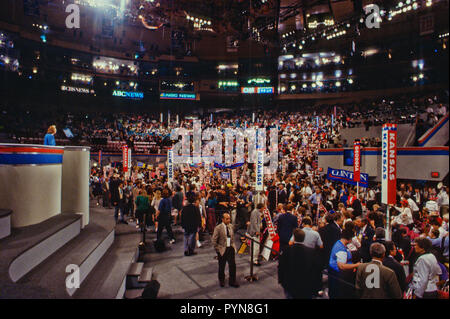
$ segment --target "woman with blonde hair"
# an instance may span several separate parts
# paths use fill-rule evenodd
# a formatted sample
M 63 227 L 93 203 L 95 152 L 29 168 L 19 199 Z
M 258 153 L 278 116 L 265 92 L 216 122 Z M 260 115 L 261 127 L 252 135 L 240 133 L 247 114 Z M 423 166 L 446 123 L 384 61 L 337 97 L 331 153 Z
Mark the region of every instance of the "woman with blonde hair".
M 56 127 L 55 125 L 52 125 L 48 128 L 47 133 L 44 138 L 44 145 L 46 145 L 55 146 L 56 144 L 54 136 L 56 133 L 57 132 Z
M 158 213 L 159 205 L 162 199 L 161 192 L 161 190 L 157 189 L 153 194 L 153 200 L 152 200 L 151 204 L 155 209 L 157 215 Z M 158 228 L 158 221 L 155 215 L 153 220 L 155 225 L 155 232 L 157 232 Z

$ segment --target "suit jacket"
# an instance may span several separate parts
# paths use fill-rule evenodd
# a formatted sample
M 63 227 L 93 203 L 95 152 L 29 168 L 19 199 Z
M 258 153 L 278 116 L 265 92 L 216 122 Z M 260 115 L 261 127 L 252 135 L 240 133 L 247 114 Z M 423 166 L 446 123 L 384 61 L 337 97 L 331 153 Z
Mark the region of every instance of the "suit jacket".
M 276 190 L 270 190 L 268 194 L 268 208 L 271 212 L 276 209 Z
M 331 252 L 332 249 L 334 245 L 341 237 L 341 231 L 338 225 L 334 222 L 331 223 L 326 225 L 320 233 L 324 248 L 324 253 L 326 254 L 324 257 L 327 262 L 328 262 Z
M 286 204 L 288 199 L 288 196 L 286 190 L 283 189 L 283 190 L 278 193 L 278 203 L 281 203 Z
M 192 234 L 197 232 L 198 228 L 202 226 L 201 216 L 200 211 L 198 207 L 192 204 L 187 204 L 189 205 L 184 206 L 181 212 L 181 224 L 186 233 Z
M 356 217 L 361 216 L 362 214 L 362 207 L 361 203 L 359 199 L 355 199 L 352 204 L 353 212 L 353 216 Z
M 250 220 L 250 224 L 247 231 L 250 236 L 255 236 L 257 232 L 261 233 L 261 225 L 262 223 L 261 214 L 260 210 L 256 209 L 254 209 L 251 213 Z
M 407 286 L 406 281 L 406 277 L 404 269 L 402 265 L 395 259 L 391 257 L 385 257 L 383 261 L 383 265 L 391 269 L 395 272 L 399 285 L 402 291 L 405 291 Z
M 290 240 L 292 236 L 294 229 L 298 227 L 298 218 L 290 213 L 286 212 L 287 213 L 282 214 L 278 217 L 277 224 L 277 230 L 280 240 L 280 242 L 285 244 L 289 243 Z
M 363 260 L 363 262 L 368 262 L 371 260 L 370 253 L 370 246 L 373 242 L 373 238 L 375 234 L 374 230 L 370 224 L 367 224 L 363 234 L 362 233 L 361 246 L 361 256 Z
M 111 201 L 112 203 L 116 202 L 119 203 L 120 201 L 119 188 L 120 180 L 113 178 L 110 182 L 109 186 L 110 186 L 111 197 Z
M 369 263 L 364 263 L 358 266 L 356 277 L 356 289 L 361 299 L 402 299 L 403 295 L 394 271 L 377 261 L 372 261 Z M 376 274 L 375 270 L 367 269 L 368 265 L 373 265 L 379 269 L 379 287 L 367 287 L 366 282 L 377 283 Z
M 424 197 L 422 193 L 420 192 L 419 191 L 419 196 L 414 192 L 411 197 L 412 197 L 412 198 L 418 206 L 423 203 Z
M 282 287 L 286 289 L 294 298 L 311 299 L 315 287 L 314 282 L 315 277 L 310 275 L 319 267 L 318 258 L 315 249 L 313 249 L 297 243 L 285 249 L 281 254 L 279 258 L 278 273 L 278 280 Z
M 215 227 L 212 238 L 212 243 L 215 250 L 222 256 L 223 256 L 226 250 L 227 246 L 227 238 L 226 227 L 224 223 L 221 223 Z M 228 225 L 229 232 L 231 239 L 231 246 L 236 252 L 236 248 L 234 242 L 234 233 L 233 228 L 231 224 Z

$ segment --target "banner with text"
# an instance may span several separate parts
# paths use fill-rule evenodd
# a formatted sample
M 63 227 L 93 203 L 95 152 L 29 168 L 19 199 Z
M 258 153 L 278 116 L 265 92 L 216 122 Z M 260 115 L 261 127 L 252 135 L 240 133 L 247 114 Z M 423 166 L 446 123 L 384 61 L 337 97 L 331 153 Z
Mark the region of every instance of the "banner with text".
M 264 189 L 264 150 L 258 150 L 257 153 L 256 173 L 256 181 L 255 190 L 258 191 L 263 191 Z
M 129 159 L 128 158 L 129 154 L 128 150 L 128 146 L 123 146 L 122 149 L 123 163 L 122 161 L 123 167 L 123 171 L 126 172 L 128 171 L 129 164 L 128 163 Z
M 397 124 L 384 124 L 382 127 L 382 185 L 382 203 L 390 205 L 394 205 L 396 202 L 396 183 L 397 175 L 396 177 L 397 149 Z
M 353 172 L 341 169 L 336 169 L 328 167 L 327 179 L 331 180 L 345 183 L 356 186 L 357 182 L 355 181 L 354 180 L 353 176 Z M 367 188 L 368 186 L 368 178 L 369 178 L 368 174 L 362 173 L 360 173 L 360 177 L 359 186 Z
M 360 182 L 360 176 L 361 170 L 360 172 L 361 154 L 361 146 L 359 141 L 355 141 L 354 144 L 354 155 L 353 172 L 354 172 L 353 176 L 353 180 L 356 182 Z
M 173 150 L 171 149 L 168 150 L 167 167 L 167 172 L 168 182 L 172 182 L 173 180 L 174 171 L 173 158 Z

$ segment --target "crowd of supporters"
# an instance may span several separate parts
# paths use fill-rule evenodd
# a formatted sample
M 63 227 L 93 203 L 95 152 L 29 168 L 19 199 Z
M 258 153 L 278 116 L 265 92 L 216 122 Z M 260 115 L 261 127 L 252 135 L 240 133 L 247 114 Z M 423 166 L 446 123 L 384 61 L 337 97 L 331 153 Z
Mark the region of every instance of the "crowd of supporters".
M 170 138 L 170 132 L 173 127 L 181 127 L 192 128 L 192 121 L 184 120 L 184 116 L 179 116 L 177 122 L 176 115 L 172 114 L 170 124 L 167 123 L 167 114 L 163 114 L 163 124 L 160 120 L 160 114 L 110 113 L 74 113 L 40 112 L 26 108 L 21 112 L 3 107 L 0 125 L 0 131 L 3 139 L 24 143 L 30 143 L 34 139 L 42 138 L 48 126 L 55 125 L 60 129 L 55 137 L 59 145 L 73 143 L 94 146 L 93 150 L 105 148 L 108 143 L 116 141 L 143 142 L 151 144 L 154 151 L 171 145 Z M 432 94 L 424 94 L 412 97 L 408 96 L 400 96 L 391 99 L 373 100 L 334 106 L 319 106 L 303 107 L 297 111 L 282 112 L 278 111 L 262 111 L 256 112 L 256 125 L 266 127 L 276 123 L 272 119 L 277 119 L 276 124 L 281 127 L 292 121 L 305 122 L 303 121 L 315 122 L 319 119 L 319 125 L 326 134 L 326 139 L 323 146 L 334 145 L 344 146 L 352 141 L 346 141 L 340 138 L 339 132 L 344 128 L 365 127 L 367 131 L 372 126 L 379 126 L 386 122 L 401 124 L 409 123 L 416 124 L 416 138 L 418 138 L 441 119 L 448 111 L 448 96 L 440 91 Z M 201 119 L 205 128 L 212 124 L 220 129 L 250 126 L 254 124 L 251 112 L 236 111 L 232 113 L 213 114 L 213 122 L 210 122 L 211 113 L 195 116 Z M 363 146 L 379 146 L 379 139 L 361 136 Z M 74 137 L 68 138 L 64 132 L 64 128 L 69 128 Z M 118 145 L 116 151 L 120 151 L 120 145 Z
M 138 225 L 157 233 L 157 240 L 163 240 L 163 231 L 166 230 L 170 244 L 176 244 L 172 226 L 179 224 L 185 229 L 185 256 L 195 255 L 195 251 L 221 221 L 225 212 L 231 215 L 232 223 L 244 242 L 249 238 L 254 242 L 254 258 L 251 262 L 257 266 L 263 263 L 261 256 L 270 234 L 267 219 L 263 215 L 266 208 L 275 226 L 279 253 L 272 253 L 270 258 L 278 259 L 280 264 L 279 281 L 285 292 L 287 298 L 310 298 L 315 297 L 348 298 L 437 298 L 448 286 L 448 185 L 413 181 L 398 181 L 396 205 L 389 207 L 381 203 L 381 184 L 369 183 L 368 189 L 327 180 L 325 175 L 318 174 L 317 153 L 319 148 L 335 142 L 341 128 L 350 122 L 340 115 L 333 124 L 331 118 L 320 113 L 312 114 L 263 112 L 256 115 L 255 125 L 268 128 L 277 126 L 279 130 L 279 165 L 276 173 L 265 175 L 265 190 L 257 193 L 254 188 L 255 170 L 253 163 L 224 171 L 231 173 L 229 179 L 221 174 L 223 168 L 184 164 L 176 167 L 173 182 L 168 183 L 164 169 L 158 167 L 134 168 L 126 176 L 119 170 L 109 167 L 103 170 L 97 167 L 92 172 L 91 183 L 92 189 L 91 196 L 106 207 L 115 207 L 116 222 L 127 222 L 127 217 L 138 220 Z M 229 127 L 242 127 L 252 122 L 252 113 L 238 116 L 217 116 L 210 124 L 208 116 L 203 119 L 204 127 L 213 126 L 221 129 Z M 114 125 L 120 122 L 125 133 L 157 129 L 159 123 L 135 116 L 133 120 L 117 120 Z M 365 288 L 367 266 L 372 263 L 379 265 L 384 282 L 381 288 L 374 290 Z M 298 272 L 292 273 L 292 256 L 301 256 L 311 268 L 298 282 Z M 446 112 L 439 113 L 440 108 L 429 110 L 430 102 L 422 112 L 428 117 L 435 116 L 437 121 Z M 192 122 L 182 121 L 181 126 L 192 128 Z M 325 285 L 321 279 L 327 277 Z

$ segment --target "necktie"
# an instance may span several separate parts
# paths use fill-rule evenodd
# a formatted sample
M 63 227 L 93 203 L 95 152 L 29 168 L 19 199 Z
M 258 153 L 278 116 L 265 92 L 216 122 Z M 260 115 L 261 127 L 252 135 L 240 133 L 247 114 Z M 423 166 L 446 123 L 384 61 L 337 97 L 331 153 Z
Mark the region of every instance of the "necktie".
M 225 225 L 226 229 L 227 237 L 231 237 L 230 236 L 229 230 L 227 225 Z

